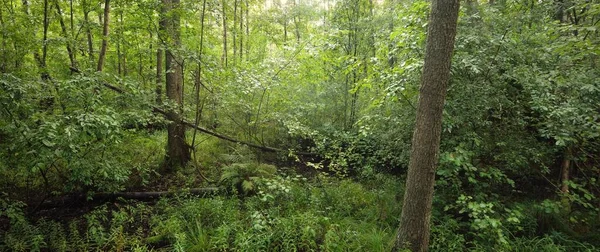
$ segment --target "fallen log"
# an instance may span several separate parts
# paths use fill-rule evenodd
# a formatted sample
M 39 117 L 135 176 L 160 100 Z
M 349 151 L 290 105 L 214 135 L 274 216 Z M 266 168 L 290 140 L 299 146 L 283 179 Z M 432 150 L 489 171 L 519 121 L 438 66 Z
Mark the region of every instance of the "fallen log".
M 56 207 L 79 206 L 90 202 L 107 201 L 112 201 L 118 199 L 118 198 L 145 201 L 150 201 L 165 197 L 171 197 L 186 193 L 197 196 L 206 197 L 219 193 L 220 189 L 217 187 L 207 187 L 205 188 L 194 188 L 185 190 L 171 191 L 161 191 L 139 192 L 114 192 L 116 193 L 104 192 L 94 193 L 88 196 L 87 194 L 81 193 L 62 196 L 55 198 L 46 200 L 40 204 L 37 208 L 52 208 Z
M 199 126 L 194 123 L 182 119 L 182 123 L 188 127 L 196 129 L 201 132 L 230 142 L 244 145 L 264 151 L 271 152 L 291 152 L 296 155 L 305 156 L 317 156 L 317 153 L 301 152 L 296 152 L 292 150 L 289 150 L 260 145 L 249 142 L 238 140 L 228 136 L 215 132 Z M 114 91 L 120 94 L 126 94 L 126 91 L 118 87 L 105 82 L 103 82 L 102 85 L 109 89 Z M 164 110 L 154 105 L 150 105 L 154 112 L 164 115 L 166 119 L 170 121 L 175 121 L 171 118 L 169 118 L 167 111 Z M 69 67 L 72 71 L 78 73 L 82 73 L 77 68 Z

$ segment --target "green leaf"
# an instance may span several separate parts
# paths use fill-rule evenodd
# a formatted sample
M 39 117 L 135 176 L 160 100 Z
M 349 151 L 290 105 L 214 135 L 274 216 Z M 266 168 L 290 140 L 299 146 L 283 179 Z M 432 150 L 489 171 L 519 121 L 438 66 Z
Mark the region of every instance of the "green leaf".
M 55 143 L 49 141 L 45 139 L 43 139 L 42 142 L 46 147 L 51 147 L 55 146 Z

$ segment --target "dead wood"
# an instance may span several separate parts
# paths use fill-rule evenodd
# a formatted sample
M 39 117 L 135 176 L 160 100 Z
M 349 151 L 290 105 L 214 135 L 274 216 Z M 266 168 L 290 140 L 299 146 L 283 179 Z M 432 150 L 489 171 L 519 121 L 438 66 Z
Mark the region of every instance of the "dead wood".
M 59 207 L 71 207 L 100 202 L 113 201 L 120 198 L 125 199 L 145 201 L 150 201 L 165 197 L 171 197 L 186 193 L 197 196 L 204 197 L 208 197 L 216 194 L 221 190 L 217 187 L 208 187 L 204 188 L 194 188 L 186 190 L 172 191 L 159 191 L 137 192 L 117 192 L 113 193 L 107 192 L 100 192 L 91 194 L 89 198 L 86 193 L 81 193 L 62 196 L 46 200 L 37 207 L 39 209 L 43 209 Z
M 184 118 L 182 121 L 185 126 L 196 129 L 201 132 L 230 142 L 244 145 L 264 151 L 269 152 L 291 152 L 296 155 L 303 156 L 317 156 L 317 153 L 300 152 L 261 145 L 255 144 L 253 143 L 235 139 L 231 137 L 215 132 L 199 126 L 191 122 L 187 121 Z M 120 94 L 125 94 L 126 91 L 118 87 L 105 82 L 103 82 L 102 85 L 111 90 L 116 92 Z M 168 112 L 156 106 L 152 105 L 151 106 L 154 112 L 164 115 L 167 120 L 172 121 L 174 120 L 168 117 Z M 80 73 L 80 72 L 77 68 L 69 67 L 73 72 Z

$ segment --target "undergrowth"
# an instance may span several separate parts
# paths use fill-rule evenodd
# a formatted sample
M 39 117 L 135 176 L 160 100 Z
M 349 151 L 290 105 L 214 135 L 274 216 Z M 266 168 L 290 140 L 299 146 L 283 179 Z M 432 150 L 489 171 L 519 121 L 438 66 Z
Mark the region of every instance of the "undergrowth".
M 9 228 L 0 238 L 0 250 L 7 251 L 234 251 L 389 251 L 394 238 L 400 214 L 402 183 L 395 177 L 379 174 L 375 174 L 357 181 L 321 175 L 309 179 L 291 172 L 252 179 L 255 193 L 204 198 L 184 194 L 170 199 L 165 198 L 153 203 L 145 203 L 120 201 L 103 205 L 80 217 L 66 221 L 42 218 L 34 221 L 26 219 L 23 204 L 3 202 L 0 217 L 9 220 Z M 433 219 L 431 251 L 541 251 L 592 251 L 596 248 L 589 244 L 575 241 L 563 234 L 556 232 L 537 237 L 513 237 L 505 247 L 492 247 L 488 244 L 468 240 L 462 232 L 460 223 L 448 216 L 437 214 Z

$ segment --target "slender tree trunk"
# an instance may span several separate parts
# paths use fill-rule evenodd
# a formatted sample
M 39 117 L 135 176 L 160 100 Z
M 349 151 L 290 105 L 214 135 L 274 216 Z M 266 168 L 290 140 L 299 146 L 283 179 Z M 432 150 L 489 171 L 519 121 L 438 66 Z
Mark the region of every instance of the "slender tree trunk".
M 349 101 L 349 79 L 348 75 L 345 75 L 344 87 L 343 91 L 344 95 L 344 105 L 343 124 L 343 129 L 346 130 L 344 131 L 349 130 L 349 122 L 348 117 L 349 105 L 348 107 Z
M 104 23 L 103 20 L 103 14 L 101 13 L 97 13 L 98 17 L 98 22 L 99 24 L 103 24 Z M 100 6 L 102 6 L 102 3 L 100 3 Z
M 157 47 L 156 60 L 157 64 L 156 69 L 156 86 L 155 90 L 156 96 L 156 104 L 161 106 L 162 102 L 162 88 L 164 75 L 163 74 L 163 67 L 164 63 L 163 61 L 164 51 L 159 47 L 158 49 Z
M 163 0 L 161 3 L 159 12 L 158 31 L 157 37 L 158 41 L 156 60 L 157 64 L 156 69 L 156 90 L 155 88 L 156 96 L 156 101 L 157 105 L 162 105 L 162 89 L 164 82 L 164 54 L 165 56 L 164 50 L 164 46 L 161 42 L 165 40 L 165 38 L 167 27 L 166 19 L 167 13 L 167 2 Z
M 233 63 L 234 67 L 236 64 L 237 58 L 237 33 L 238 35 L 237 26 L 237 20 L 238 4 L 238 0 L 234 0 L 233 25 L 232 31 L 233 55 Z
M 41 73 L 42 80 L 45 80 L 45 74 L 44 76 L 45 69 L 45 65 L 42 61 L 42 58 L 40 54 L 38 48 L 34 49 L 33 54 L 35 60 Z M 29 3 L 27 0 L 23 0 L 22 3 L 23 11 L 27 17 L 30 17 L 30 13 L 29 8 L 30 8 Z M 36 36 L 37 38 L 37 31 L 34 23 L 30 22 L 31 27 L 33 27 L 32 31 L 34 39 Z M 15 68 L 19 68 L 20 67 L 20 63 L 18 60 L 16 64 L 15 63 Z M 46 18 L 44 18 L 44 26 L 46 22 Z M 46 41 L 44 39 L 43 43 L 44 45 Z M 17 43 L 14 43 L 15 47 L 16 47 Z M 48 5 L 45 5 L 45 10 L 47 9 L 46 6 Z
M 168 47 L 165 51 L 165 58 L 167 70 L 166 77 L 166 90 L 167 98 L 173 103 L 177 105 L 176 109 L 172 109 L 167 113 L 167 117 L 174 122 L 168 125 L 167 155 L 165 165 L 165 170 L 169 172 L 173 171 L 178 167 L 182 167 L 186 165 L 190 159 L 190 147 L 186 144 L 185 133 L 186 128 L 183 122 L 182 114 L 183 112 L 183 98 L 182 94 L 183 84 L 183 68 L 181 63 L 177 61 L 175 56 L 177 49 L 181 47 L 180 30 L 180 17 L 178 11 L 180 4 L 180 0 L 162 0 L 168 4 L 167 7 L 169 14 L 167 18 Z
M 122 76 L 123 73 L 122 68 L 121 61 L 122 63 L 121 45 L 121 43 L 120 39 L 116 39 L 116 43 L 117 57 L 117 74 L 120 76 Z
M 104 17 L 103 34 L 101 50 L 100 50 L 98 62 L 97 67 L 97 71 L 99 72 L 103 71 L 104 61 L 105 61 L 106 53 L 108 45 L 109 25 L 110 17 L 110 0 L 105 0 L 104 13 Z
M 62 33 L 64 38 L 67 42 L 66 43 L 66 49 L 69 57 L 70 63 L 72 68 L 77 69 L 78 65 L 76 60 L 75 51 L 72 46 L 72 34 L 70 34 L 64 21 L 62 11 L 60 7 L 59 2 L 58 0 L 54 0 L 55 8 L 56 8 Z
M 44 10 L 43 17 L 43 31 L 42 52 L 41 56 L 37 48 L 35 48 L 33 53 L 35 61 L 37 62 L 38 68 L 40 72 L 40 78 L 44 84 L 42 87 L 45 93 L 50 93 L 47 84 L 51 79 L 50 75 L 47 69 L 46 62 L 47 53 L 49 20 L 48 14 L 50 6 L 49 5 L 48 0 L 44 0 L 44 4 L 43 6 Z M 49 95 L 44 97 L 39 101 L 40 105 L 44 110 L 51 111 L 52 108 L 55 102 L 54 95 Z M 22 2 L 23 6 L 23 10 L 26 16 L 30 17 L 29 1 L 23 0 Z M 35 28 L 35 25 L 32 21 L 31 25 L 34 39 L 37 36 L 37 32 Z M 17 69 L 21 64 L 16 64 Z
M 120 61 L 119 63 L 122 69 L 123 75 L 126 76 L 128 75 L 127 62 L 127 52 L 126 41 L 124 37 L 123 27 L 124 23 L 123 16 L 123 10 L 121 10 L 119 14 L 119 31 L 120 57 Z
M 246 22 L 246 44 L 246 60 L 248 60 L 250 49 L 250 45 L 249 40 L 250 42 L 249 29 L 249 5 L 248 1 L 250 0 L 246 0 L 245 8 L 246 16 L 245 22 Z
M 75 34 L 74 31 L 74 15 L 73 4 L 73 0 L 70 0 L 69 2 L 70 6 L 69 10 L 70 14 L 70 26 L 71 34 Z
M 0 52 L 2 52 L 0 60 L 0 73 L 6 73 L 7 71 L 7 61 L 8 63 L 7 50 L 8 50 L 6 40 L 8 39 L 2 39 L 1 47 L 0 48 Z M 4 38 L 6 37 L 5 28 L 5 26 L 3 14 L 3 6 L 0 6 L 0 29 L 2 32 L 0 35 Z
M 556 9 L 554 17 L 554 19 L 562 23 L 566 20 L 564 20 L 565 12 L 565 1 L 563 0 L 555 0 Z
M 300 43 L 300 33 L 299 20 L 298 15 L 296 11 L 294 11 L 293 22 L 294 22 L 295 32 L 296 39 L 298 44 Z M 293 3 L 294 8 L 296 8 L 296 0 L 292 0 L 292 5 Z
M 123 33 L 122 32 L 122 9 L 121 11 L 118 5 L 116 9 L 118 15 L 116 31 L 117 36 L 116 40 L 117 58 L 117 72 L 119 76 L 123 76 L 124 75 L 123 54 L 121 49 L 123 40 L 122 37 Z
M 571 167 L 572 151 L 571 147 L 567 147 L 564 152 L 563 156 L 563 160 L 561 166 L 561 188 L 560 188 L 562 196 L 561 200 L 564 208 L 565 208 L 566 212 L 570 212 L 571 206 L 569 196 L 570 192 L 569 191 L 569 187 L 570 173 Z
M 84 17 L 85 29 L 87 39 L 88 49 L 88 55 L 90 64 L 95 61 L 94 57 L 93 40 L 91 29 L 91 27 L 89 17 L 89 11 L 90 13 L 89 6 L 89 2 L 85 1 L 84 0 L 82 4 L 83 6 L 83 13 Z
M 34 59 L 36 60 L 38 67 L 40 71 L 41 78 L 44 82 L 50 79 L 50 76 L 48 72 L 46 67 L 47 45 L 47 39 L 49 22 L 48 15 L 49 8 L 48 4 L 48 0 L 44 0 L 44 6 L 43 29 L 42 52 L 41 56 L 37 48 L 33 51 Z M 22 0 L 24 11 L 27 16 L 30 16 L 29 6 L 29 2 L 26 0 Z M 33 36 L 36 37 L 37 35 L 35 28 L 33 30 Z M 33 23 L 31 23 L 32 27 L 34 27 L 35 27 Z
M 49 5 L 48 0 L 44 0 L 44 10 L 43 31 L 43 38 L 42 53 L 42 57 L 40 65 L 44 70 L 46 72 L 47 72 L 46 67 L 47 51 L 48 39 L 49 19 L 48 15 L 50 6 Z
M 223 34 L 223 54 L 221 59 L 223 67 L 227 68 L 227 27 L 226 8 L 226 0 L 223 0 L 221 1 L 222 5 L 222 12 L 223 18 L 222 16 Z
M 388 67 L 393 68 L 396 63 L 397 59 L 396 53 L 394 52 L 395 44 L 392 40 L 388 40 Z M 389 20 L 389 31 L 387 31 L 391 34 L 394 30 L 395 28 L 395 24 L 396 14 L 395 16 L 396 10 L 396 5 L 395 1 L 392 0 L 390 4 L 389 11 L 391 14 L 391 16 Z
M 283 41 L 284 45 L 287 45 L 288 36 L 288 32 L 287 27 L 288 29 L 288 23 L 287 16 L 285 16 L 283 21 L 284 35 L 284 39 Z
M 352 78 L 351 89 L 355 91 L 352 95 L 350 110 L 349 126 L 350 130 L 353 127 L 356 120 L 356 113 L 357 107 L 358 93 L 359 89 L 357 88 L 358 78 L 358 69 L 355 67 L 353 67 L 352 74 Z M 352 25 L 353 26 L 351 34 L 351 39 L 352 57 L 354 60 L 358 60 L 358 48 L 359 46 L 358 33 L 359 35 L 357 23 L 360 18 L 360 11 L 359 6 L 354 6 L 353 12 L 354 16 L 354 21 Z M 351 92 L 348 89 L 347 92 Z
M 240 4 L 240 13 L 239 32 L 239 58 L 241 63 L 243 59 L 243 54 L 244 46 L 243 48 L 244 32 L 243 28 L 244 22 L 244 8 L 243 1 L 241 1 Z M 246 0 L 247 3 L 248 0 Z
M 406 186 L 400 223 L 393 251 L 397 251 L 408 248 L 412 251 L 428 251 L 431 212 L 436 169 L 438 164 L 443 108 L 449 80 L 452 53 L 455 39 L 459 4 L 459 0 L 433 0 L 429 19 L 424 66 L 421 81 L 420 92 L 408 171 Z
M 195 81 L 195 101 L 196 107 L 195 111 L 196 115 L 194 124 L 198 127 L 202 115 L 203 105 L 201 107 L 200 96 L 200 92 L 202 84 L 202 61 L 203 51 L 204 33 L 206 6 L 206 0 L 203 0 L 201 16 L 200 39 L 200 46 L 198 64 L 197 69 L 197 73 Z M 197 131 L 197 128 L 194 128 L 191 147 L 192 146 L 194 149 L 195 145 Z

